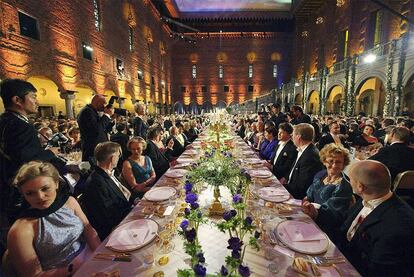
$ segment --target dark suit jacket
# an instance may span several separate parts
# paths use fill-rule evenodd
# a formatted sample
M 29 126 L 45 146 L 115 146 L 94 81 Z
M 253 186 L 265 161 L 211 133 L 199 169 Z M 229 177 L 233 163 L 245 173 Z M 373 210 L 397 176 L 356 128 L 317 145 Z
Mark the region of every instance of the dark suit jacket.
M 111 120 L 108 116 L 104 115 L 100 117 L 96 111 L 89 105 L 86 105 L 79 113 L 77 121 L 80 129 L 82 144 L 82 161 L 89 161 L 93 156 L 96 145 L 102 142 L 108 141 L 108 136 L 107 134 L 112 124 Z
M 325 146 L 328 144 L 332 143 L 336 143 L 335 142 L 331 134 L 329 133 L 320 138 L 318 147 L 320 150 Z M 347 145 L 346 139 L 342 136 L 340 136 L 340 140 L 342 144 L 345 148 L 349 148 L 348 143 Z
M 302 123 L 306 123 L 311 124 L 311 120 L 310 116 L 306 114 L 302 114 L 302 116 L 295 118 L 294 118 L 291 122 L 292 125 L 296 125 Z
M 276 160 L 276 163 L 274 163 L 274 159 L 277 151 L 280 146 L 280 144 L 279 143 L 276 147 L 271 159 L 271 162 L 273 166 L 272 169 L 273 174 L 279 179 L 283 178 L 288 179 L 289 174 L 292 167 L 297 157 L 297 150 L 292 140 L 289 140 L 286 144 Z
M 346 234 L 353 221 L 363 207 L 361 201 L 357 202 L 347 215 L 349 215 L 342 228 L 341 236 L 338 244 L 341 250 L 360 273 L 364 276 L 414 276 L 414 265 L 413 261 L 414 245 L 414 210 L 394 194 L 391 198 L 381 204 L 368 215 L 361 224 L 350 242 L 347 241 Z
M 393 181 L 397 174 L 409 170 L 414 170 L 414 149 L 409 147 L 402 143 L 396 143 L 389 146 L 384 147 L 379 150 L 377 154 L 373 155 L 370 159 L 379 161 L 386 165 L 390 171 L 392 179 Z
M 82 206 L 85 210 L 85 212 L 91 224 L 95 229 L 102 241 L 111 233 L 112 229 L 120 223 L 131 210 L 131 205 L 118 187 L 106 172 L 97 166 L 88 178 L 85 185 L 86 187 L 84 194 L 82 196 Z
M 306 192 L 309 187 L 312 183 L 315 174 L 323 168 L 322 164 L 319 157 L 319 152 L 317 148 L 311 143 L 305 150 L 302 154 L 297 162 L 294 167 L 292 175 L 285 188 L 291 193 L 294 198 L 298 199 L 302 199 L 306 196 Z M 289 171 L 288 175 L 291 173 Z
M 185 148 L 174 136 L 170 136 L 166 141 L 166 143 L 167 145 L 171 138 L 172 140 L 173 138 L 174 144 L 173 149 L 170 155 L 176 158 L 180 156 L 185 150 Z
M 167 157 L 161 152 L 157 145 L 155 145 L 151 140 L 147 140 L 147 147 L 145 151 L 145 155 L 149 156 L 152 162 L 154 170 L 156 174 L 157 179 L 159 179 L 169 168 L 169 161 Z
M 139 136 L 145 139 L 146 139 L 148 126 L 147 127 L 147 123 L 143 121 L 140 117 L 135 117 L 137 118 L 134 118 L 133 122 L 134 136 Z
M 281 112 L 280 111 L 277 115 L 275 114 L 272 115 L 270 119 L 275 125 L 275 126 L 278 130 L 279 124 L 286 122 L 287 122 L 287 118 L 286 115 Z

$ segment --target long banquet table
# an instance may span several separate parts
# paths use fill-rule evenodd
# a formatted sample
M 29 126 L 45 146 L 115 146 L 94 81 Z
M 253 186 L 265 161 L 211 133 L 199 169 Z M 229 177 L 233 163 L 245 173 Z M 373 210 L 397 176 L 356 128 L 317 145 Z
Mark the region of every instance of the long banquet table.
M 132 262 L 118 262 L 94 259 L 95 253 L 116 253 L 105 247 L 108 239 L 104 240 L 94 253 L 82 266 L 74 276 L 89 276 L 99 272 L 110 272 L 116 270 L 120 270 L 120 276 L 153 276 L 156 272 L 164 274 L 154 276 L 175 276 L 178 269 L 190 268 L 187 262 L 189 257 L 183 250 L 183 240 L 178 234 L 173 237 L 172 242 L 175 246 L 171 253 L 165 254 L 160 254 L 155 240 L 143 247 L 131 253 Z M 258 252 L 247 247 L 244 261 L 250 268 L 253 276 L 301 276 L 292 267 L 293 257 L 309 257 L 286 248 L 281 244 L 277 245 L 278 249 L 287 251 L 273 251 L 272 260 L 266 259 L 264 249 L 272 249 L 269 242 Z M 199 239 L 205 254 L 207 272 L 212 275 L 220 271 L 221 265 L 225 264 L 224 259 L 229 253 L 227 247 L 228 234 L 220 232 L 213 224 L 205 224 L 200 226 L 198 233 Z M 260 213 L 270 214 L 269 220 L 265 222 L 263 229 L 270 230 L 280 223 L 288 218 L 284 215 L 275 214 L 261 200 L 251 200 L 256 210 L 261 208 Z M 262 165 L 249 165 L 244 163 L 246 158 L 256 157 L 254 151 L 242 144 L 242 140 L 238 137 L 234 137 L 232 142 L 237 145 L 233 153 L 247 169 L 252 166 L 256 168 L 265 167 Z M 345 263 L 337 263 L 334 269 L 325 272 L 322 276 L 361 276 L 345 258 Z M 179 192 L 183 185 L 183 180 L 174 180 L 164 175 L 159 180 L 154 187 L 175 185 Z M 121 225 L 143 217 L 143 207 L 140 202 L 120 224 Z M 303 213 L 300 207 L 292 204 L 292 212 L 289 218 L 315 223 Z M 213 193 L 211 188 L 207 187 L 200 195 L 200 206 L 207 207 L 211 201 Z M 328 250 L 320 256 L 343 256 L 333 243 L 329 242 Z M 230 192 L 222 189 L 222 201 L 228 210 L 231 199 Z M 265 185 L 284 188 L 276 178 L 272 176 L 266 180 Z M 167 222 L 166 217 L 158 217 L 154 215 L 150 217 L 159 224 L 161 230 Z M 162 266 L 157 262 L 161 256 L 168 256 L 168 263 Z M 255 180 L 253 189 L 262 187 L 260 180 Z M 199 144 L 201 140 L 205 140 L 206 136 L 201 136 L 194 144 Z M 271 263 L 277 267 L 270 273 L 269 267 Z M 175 209 L 179 209 L 180 201 L 175 201 Z M 203 151 L 197 147 L 199 154 L 195 158 L 199 158 Z M 154 263 L 148 263 L 148 257 L 153 257 Z M 184 157 L 190 149 L 183 153 Z M 211 219 L 215 222 L 220 219 Z

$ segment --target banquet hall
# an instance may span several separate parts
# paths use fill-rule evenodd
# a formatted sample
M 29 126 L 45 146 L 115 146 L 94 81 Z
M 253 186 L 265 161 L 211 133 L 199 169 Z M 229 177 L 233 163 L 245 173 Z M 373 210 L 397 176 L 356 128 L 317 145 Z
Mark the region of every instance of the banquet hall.
M 413 1 L 369 0 L 107 0 L 68 1 L 0 0 L 0 236 L 1 276 L 413 276 L 414 224 L 414 85 Z

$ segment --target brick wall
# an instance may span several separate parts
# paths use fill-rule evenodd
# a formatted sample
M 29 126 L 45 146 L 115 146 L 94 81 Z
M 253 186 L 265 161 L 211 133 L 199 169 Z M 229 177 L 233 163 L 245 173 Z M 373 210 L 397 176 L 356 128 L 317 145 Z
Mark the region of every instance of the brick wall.
M 44 76 L 56 83 L 60 90 L 74 90 L 80 86 L 87 86 L 99 93 L 109 90 L 117 94 L 126 93 L 132 95 L 137 99 L 145 99 L 149 101 L 163 103 L 168 101 L 171 82 L 170 70 L 171 64 L 171 47 L 168 29 L 160 22 L 158 13 L 147 0 L 113 1 L 96 0 L 100 3 L 101 15 L 101 31 L 95 30 L 92 0 L 79 0 L 67 1 L 63 0 L 49 1 L 28 0 L 22 1 L 5 0 L 0 2 L 0 21 L 1 25 L 0 50 L 0 78 L 14 77 L 26 79 L 32 76 Z M 40 41 L 25 37 L 20 34 L 18 15 L 19 10 L 37 19 L 40 32 Z M 82 42 L 89 43 L 93 48 L 93 61 L 82 58 Z M 117 76 L 116 65 L 116 59 L 123 60 L 125 69 L 125 76 Z M 133 22 L 134 42 L 133 52 L 129 50 L 129 22 Z M 143 73 L 143 80 L 138 80 L 137 72 L 139 68 Z M 148 57 L 148 43 L 151 48 L 151 62 Z M 155 84 L 151 84 L 151 76 L 154 76 Z M 127 21 L 130 14 L 133 20 Z M 165 84 L 163 89 L 161 84 L 162 80 Z
M 183 41 L 174 41 L 172 57 L 174 65 L 172 71 L 173 78 L 172 93 L 173 101 L 180 101 L 187 105 L 194 102 L 200 105 L 207 101 L 215 105 L 220 101 L 224 101 L 227 105 L 233 102 L 240 103 L 258 96 L 280 86 L 284 82 L 290 79 L 290 65 L 291 33 L 273 33 L 265 35 L 257 35 L 257 37 L 240 37 L 237 33 L 221 34 L 221 49 L 219 34 L 197 39 L 197 45 Z M 278 64 L 278 78 L 273 78 L 273 64 Z M 224 74 L 223 79 L 219 79 L 219 64 L 223 64 Z M 253 78 L 248 77 L 248 65 L 253 64 Z M 192 78 L 192 64 L 197 66 L 197 78 Z M 253 92 L 248 92 L 248 85 L 254 85 Z M 224 92 L 224 85 L 229 85 L 229 92 Z M 207 86 L 207 92 L 202 93 L 202 86 Z M 185 86 L 185 92 L 180 88 Z
M 325 65 L 329 67 L 342 60 L 338 55 L 339 48 L 338 39 L 339 32 L 348 29 L 349 31 L 348 56 L 352 56 L 356 54 L 360 54 L 369 49 L 368 45 L 370 13 L 381 8 L 371 1 L 350 0 L 346 0 L 344 6 L 340 7 L 336 7 L 336 1 L 326 1 L 323 6 L 312 14 L 309 18 L 298 20 L 297 22 L 294 41 L 295 41 L 293 55 L 293 74 L 298 79 L 303 73 L 304 59 L 308 59 L 307 67 L 304 71 L 308 71 L 312 74 L 317 71 L 318 55 L 321 45 L 324 45 L 325 61 Z M 408 30 L 408 24 L 386 10 L 382 9 L 382 24 L 381 42 L 384 43 L 393 39 L 399 38 L 402 34 Z M 408 16 L 411 9 L 412 1 L 408 0 L 401 1 L 382 1 L 397 11 Z M 319 17 L 323 17 L 323 23 L 317 25 L 315 20 Z M 303 31 L 308 31 L 308 36 L 303 38 L 302 34 Z

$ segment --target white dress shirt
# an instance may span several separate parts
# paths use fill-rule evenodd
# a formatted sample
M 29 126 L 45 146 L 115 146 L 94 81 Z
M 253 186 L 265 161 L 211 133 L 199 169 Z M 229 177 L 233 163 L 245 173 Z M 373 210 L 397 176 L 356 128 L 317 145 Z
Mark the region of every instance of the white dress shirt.
M 276 161 L 278 158 L 283 149 L 286 145 L 289 140 L 287 141 L 279 141 L 278 149 L 277 150 L 275 155 L 273 164 L 275 165 Z
M 390 190 L 387 194 L 380 198 L 374 199 L 368 201 L 362 200 L 363 207 L 353 221 L 349 229 L 348 228 L 347 237 L 348 241 L 351 241 L 361 223 L 372 211 L 385 201 L 392 197 L 393 194 Z
M 110 172 L 106 171 L 112 180 L 117 186 L 125 197 L 128 202 L 131 195 L 131 192 L 124 186 L 122 184 L 114 175 L 114 171 Z
M 312 142 L 307 143 L 309 144 L 303 145 L 302 146 L 297 148 L 298 152 L 297 158 L 293 166 L 289 175 L 289 182 L 290 180 L 292 175 L 295 167 L 298 161 L 303 153 L 311 143 Z

